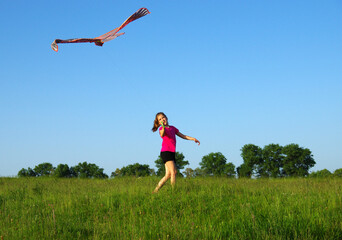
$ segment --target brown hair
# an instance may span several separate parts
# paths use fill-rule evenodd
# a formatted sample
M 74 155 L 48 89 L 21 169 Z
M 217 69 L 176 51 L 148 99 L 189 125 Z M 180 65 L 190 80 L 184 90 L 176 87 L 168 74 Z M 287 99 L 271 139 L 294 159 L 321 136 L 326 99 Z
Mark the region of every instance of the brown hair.
M 163 115 L 167 120 L 167 116 L 162 112 L 158 112 L 155 117 L 155 118 L 152 130 L 154 132 L 156 132 L 158 128 L 160 125 L 159 121 L 158 120 L 158 116 L 161 115 Z

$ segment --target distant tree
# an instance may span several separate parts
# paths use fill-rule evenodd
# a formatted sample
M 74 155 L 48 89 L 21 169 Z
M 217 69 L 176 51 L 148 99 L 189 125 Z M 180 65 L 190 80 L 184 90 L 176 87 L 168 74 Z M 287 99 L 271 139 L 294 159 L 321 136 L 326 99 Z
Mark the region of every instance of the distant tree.
M 36 177 L 36 174 L 33 169 L 29 168 L 28 169 L 22 168 L 18 173 L 18 177 Z
M 306 148 L 299 147 L 299 145 L 297 144 L 290 144 L 288 145 L 283 147 L 283 151 L 284 157 L 283 164 L 282 175 L 286 176 L 299 177 L 306 176 L 310 173 L 308 173 L 309 169 L 315 165 L 315 162 L 312 155 L 310 150 Z
M 248 165 L 244 163 L 242 164 L 238 167 L 237 168 L 237 173 L 239 178 L 251 178 L 253 171 L 253 166 Z
M 236 173 L 235 169 L 235 165 L 234 164 L 230 162 L 230 163 L 225 164 L 223 175 L 229 177 L 235 177 Z
M 309 174 L 309 177 L 316 178 L 314 177 L 319 178 L 331 177 L 332 175 L 332 174 L 329 170 L 325 169 L 317 171 L 316 171 Z
M 230 175 L 232 174 L 231 169 L 231 164 L 228 165 L 226 164 L 227 160 L 225 156 L 220 152 L 215 152 L 217 153 L 211 153 L 207 155 L 202 157 L 202 161 L 198 164 L 201 166 L 201 169 L 204 173 L 204 175 L 213 176 L 219 176 Z
M 156 176 L 157 175 L 155 171 L 155 169 L 151 168 L 150 171 L 150 175 L 152 176 Z
M 182 168 L 183 170 L 186 165 L 189 165 L 189 162 L 183 159 L 185 158 L 183 154 L 183 153 L 176 152 L 175 155 L 175 163 L 177 171 L 177 176 L 183 177 L 183 175 L 180 171 Z M 159 156 L 157 160 L 155 162 L 157 170 L 157 175 L 160 176 L 164 175 L 165 173 L 165 165 L 163 162 L 163 161 L 160 156 Z
M 134 176 L 138 177 L 145 176 L 150 176 L 151 172 L 151 170 L 147 164 L 143 165 L 139 164 L 140 163 L 135 163 L 122 168 L 121 171 L 121 175 L 124 176 Z
M 53 175 L 56 177 L 61 178 L 67 178 L 72 177 L 70 169 L 68 165 L 66 164 L 59 164 L 55 170 Z
M 95 172 L 94 177 L 94 178 L 103 179 L 107 179 L 108 177 L 108 175 L 103 172 L 105 170 L 102 168 L 100 168 Z
M 195 177 L 195 171 L 194 170 L 190 168 L 186 168 L 184 172 L 183 173 L 187 178 L 191 178 Z
M 78 174 L 75 169 L 75 166 L 73 166 L 69 168 L 70 173 L 70 177 L 77 178 L 78 176 Z
M 108 178 L 108 174 L 107 176 L 104 172 L 103 174 L 104 169 L 103 168 L 99 168 L 96 164 L 86 163 L 88 162 L 82 162 L 84 163 L 80 163 L 72 169 L 72 170 L 77 177 L 82 178 Z
M 113 177 L 111 178 L 121 176 L 121 171 L 118 167 L 114 172 L 111 173 L 111 177 Z
M 253 174 L 254 174 L 259 177 L 264 175 L 264 162 L 262 156 L 262 149 L 259 147 L 253 144 L 247 144 L 242 147 L 241 152 L 241 156 L 243 159 L 243 163 L 244 164 L 239 167 L 239 177 L 241 176 L 250 178 Z
M 32 177 L 36 177 L 37 175 L 37 174 L 32 168 L 28 167 L 28 176 Z
M 54 170 L 55 169 L 51 163 L 44 162 L 46 163 L 42 163 L 36 166 L 35 165 L 34 171 L 38 177 L 43 176 L 49 176 L 53 174 Z
M 197 167 L 194 171 L 194 176 L 197 177 L 201 177 L 205 176 L 205 174 L 204 170 L 200 169 L 202 168 Z
M 18 172 L 17 176 L 18 174 L 18 177 L 28 177 L 28 173 L 27 169 L 23 168 Z
M 264 177 L 271 177 L 275 178 L 281 176 L 281 170 L 283 163 L 284 156 L 282 152 L 283 148 L 283 147 L 278 144 L 270 144 L 265 146 L 262 150 L 263 165 L 263 169 L 261 172 L 261 176 Z
M 338 168 L 340 169 L 336 169 L 333 174 L 334 177 L 342 177 L 342 168 Z
M 93 177 L 95 172 L 98 169 L 93 167 L 92 167 L 86 162 L 82 162 L 84 163 L 80 163 L 73 168 L 74 171 L 77 177 L 82 178 L 91 178 Z

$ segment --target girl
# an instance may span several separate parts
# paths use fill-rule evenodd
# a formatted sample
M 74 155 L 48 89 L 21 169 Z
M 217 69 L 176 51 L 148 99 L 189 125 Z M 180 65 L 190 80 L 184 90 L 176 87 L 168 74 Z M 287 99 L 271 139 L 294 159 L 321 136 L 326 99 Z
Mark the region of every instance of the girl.
M 165 165 L 165 176 L 162 178 L 153 192 L 154 193 L 158 192 L 159 190 L 165 183 L 171 177 L 171 185 L 174 186 L 175 182 L 176 172 L 175 161 L 176 139 L 176 135 L 184 139 L 188 140 L 192 140 L 199 144 L 200 146 L 200 142 L 195 138 L 189 136 L 183 135 L 176 127 L 168 125 L 168 119 L 162 111 L 156 114 L 153 127 L 151 131 L 156 132 L 159 127 L 160 136 L 163 140 L 162 145 L 160 156 L 163 161 Z

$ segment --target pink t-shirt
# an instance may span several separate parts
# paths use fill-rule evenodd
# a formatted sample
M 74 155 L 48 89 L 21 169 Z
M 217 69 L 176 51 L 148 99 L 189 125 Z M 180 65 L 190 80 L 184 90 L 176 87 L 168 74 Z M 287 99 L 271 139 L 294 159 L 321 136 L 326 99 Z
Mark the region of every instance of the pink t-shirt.
M 164 135 L 162 138 L 163 140 L 162 145 L 161 152 L 167 151 L 174 152 L 176 151 L 176 135 L 179 131 L 176 127 L 172 126 L 168 126 L 170 127 L 165 127 L 165 130 Z M 160 126 L 159 131 L 163 129 Z

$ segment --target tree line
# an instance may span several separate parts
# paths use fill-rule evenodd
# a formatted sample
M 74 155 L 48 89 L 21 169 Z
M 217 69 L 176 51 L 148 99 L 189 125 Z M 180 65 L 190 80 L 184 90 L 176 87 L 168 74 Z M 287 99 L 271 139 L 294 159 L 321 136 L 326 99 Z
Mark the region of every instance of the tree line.
M 245 144 L 241 150 L 241 155 L 243 162 L 240 166 L 236 167 L 233 163 L 227 161 L 226 157 L 221 152 L 210 153 L 202 157 L 202 161 L 198 164 L 201 166 L 195 169 L 188 168 L 184 169 L 189 163 L 185 158 L 184 153 L 176 152 L 175 164 L 177 169 L 177 175 L 181 177 L 198 177 L 211 176 L 249 178 L 259 178 L 300 177 L 322 177 L 335 176 L 342 177 L 342 168 L 338 169 L 333 173 L 326 169 L 319 171 L 313 172 L 309 174 L 309 169 L 315 165 L 312 153 L 309 149 L 301 147 L 297 144 L 291 144 L 284 146 L 277 144 L 271 144 L 267 145 L 262 148 L 253 144 Z M 109 178 L 109 176 L 103 172 L 105 170 L 95 164 L 84 162 L 70 168 L 67 164 L 59 164 L 56 168 L 50 163 L 45 162 L 38 165 L 33 168 L 22 168 L 18 173 L 18 177 L 34 177 L 49 176 L 69 178 Z M 162 160 L 159 156 L 155 162 L 157 170 L 153 169 L 149 165 L 136 163 L 118 169 L 111 173 L 110 177 L 134 176 L 138 177 L 149 176 L 163 176 L 165 173 L 165 168 Z

